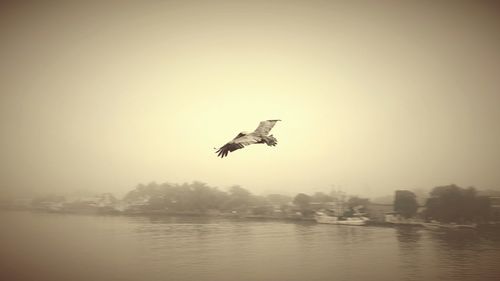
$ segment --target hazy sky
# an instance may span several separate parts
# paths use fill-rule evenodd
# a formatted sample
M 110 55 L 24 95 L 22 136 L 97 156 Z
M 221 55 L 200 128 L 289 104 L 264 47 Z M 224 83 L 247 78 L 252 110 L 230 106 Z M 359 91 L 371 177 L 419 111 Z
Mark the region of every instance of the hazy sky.
M 197 180 L 223 188 L 238 184 L 257 194 L 329 191 L 333 185 L 349 193 L 370 196 L 385 195 L 402 188 L 427 188 L 450 183 L 481 188 L 500 188 L 500 6 L 490 1 L 227 1 L 36 1 L 19 4 L 0 4 L 0 185 L 3 190 L 100 190 L 122 194 L 139 183 L 158 182 L 182 183 Z M 221 146 L 241 131 L 253 131 L 262 119 L 283 119 L 272 131 L 279 142 L 278 146 L 254 145 L 230 154 L 226 159 L 217 158 L 213 148 Z

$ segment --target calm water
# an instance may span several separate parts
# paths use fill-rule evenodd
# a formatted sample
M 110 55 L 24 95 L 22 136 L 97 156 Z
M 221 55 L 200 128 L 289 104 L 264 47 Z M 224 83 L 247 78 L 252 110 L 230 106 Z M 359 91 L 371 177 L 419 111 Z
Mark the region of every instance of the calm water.
M 69 215 L 20 212 L 0 212 L 0 280 L 171 280 L 175 281 L 234 280 L 284 281 L 291 280 L 500 280 L 500 233 L 477 233 L 473 231 L 451 232 L 432 232 L 422 229 L 320 225 L 312 223 L 294 223 L 270 221 L 256 221 L 187 217 L 134 217 Z

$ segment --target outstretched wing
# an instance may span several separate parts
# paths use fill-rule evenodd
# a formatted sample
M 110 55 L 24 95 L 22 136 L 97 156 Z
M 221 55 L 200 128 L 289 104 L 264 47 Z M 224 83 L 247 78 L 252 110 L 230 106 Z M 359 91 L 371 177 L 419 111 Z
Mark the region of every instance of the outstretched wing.
M 259 135 L 267 135 L 278 121 L 282 121 L 280 120 L 268 120 L 264 121 L 261 121 L 258 127 L 254 132 L 255 133 Z
M 227 143 L 216 151 L 217 152 L 219 157 L 223 158 L 228 155 L 228 153 L 245 147 L 245 146 L 257 143 L 261 140 L 258 138 L 252 135 L 244 135 L 240 134 L 231 141 Z

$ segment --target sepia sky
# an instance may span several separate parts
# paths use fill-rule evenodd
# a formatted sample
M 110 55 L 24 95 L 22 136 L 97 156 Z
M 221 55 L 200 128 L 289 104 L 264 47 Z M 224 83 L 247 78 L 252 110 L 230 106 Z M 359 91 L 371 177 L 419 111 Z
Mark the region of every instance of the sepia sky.
M 222 188 L 238 184 L 257 194 L 276 192 L 293 195 L 298 192 L 329 191 L 333 186 L 354 195 L 377 196 L 391 194 L 396 189 L 428 188 L 449 183 L 500 190 L 500 6 L 491 1 L 178 1 L 21 1 L 0 4 L 0 187 L 4 192 L 92 190 L 122 194 L 139 183 L 158 182 L 182 183 L 197 180 Z M 252 131 L 264 119 L 283 119 L 272 130 L 279 146 L 254 145 L 230 154 L 224 159 L 217 158 L 214 151 L 241 131 Z

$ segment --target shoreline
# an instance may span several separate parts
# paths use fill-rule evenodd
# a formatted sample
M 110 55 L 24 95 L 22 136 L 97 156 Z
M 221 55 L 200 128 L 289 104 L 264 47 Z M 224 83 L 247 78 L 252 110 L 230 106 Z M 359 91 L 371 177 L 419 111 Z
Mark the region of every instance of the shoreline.
M 311 217 L 287 216 L 248 215 L 228 213 L 210 214 L 199 212 L 176 212 L 154 211 L 109 211 L 89 210 L 69 211 L 22 208 L 0 208 L 0 212 L 20 212 L 43 213 L 51 214 L 74 215 L 108 216 L 139 217 L 189 217 L 212 218 L 220 218 L 263 221 L 301 222 L 315 222 L 315 219 Z M 441 223 L 435 225 L 443 227 L 430 228 L 426 227 L 425 223 L 419 224 L 397 223 L 378 221 L 368 221 L 365 226 L 400 228 L 417 228 L 429 230 L 448 230 L 455 231 L 460 230 L 471 231 L 494 230 L 500 230 L 500 222 L 480 223 L 474 228 L 450 228 L 445 226 L 449 224 Z

